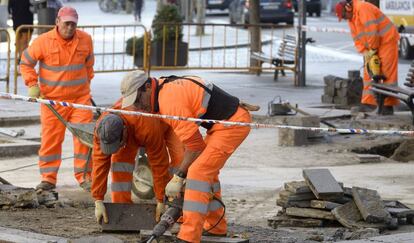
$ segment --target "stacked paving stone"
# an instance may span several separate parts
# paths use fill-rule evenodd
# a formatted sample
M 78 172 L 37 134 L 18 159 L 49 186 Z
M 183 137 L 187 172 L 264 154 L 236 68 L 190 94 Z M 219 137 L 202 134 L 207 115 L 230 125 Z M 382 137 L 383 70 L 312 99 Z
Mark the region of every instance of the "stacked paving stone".
M 397 229 L 398 225 L 407 224 L 414 224 L 414 211 L 405 205 L 397 201 L 386 201 L 381 199 L 377 191 L 369 189 L 357 187 L 346 187 L 341 183 L 337 182 L 328 169 L 307 169 L 303 171 L 304 181 L 292 181 L 284 184 L 284 188 L 279 194 L 276 204 L 282 208 L 274 218 L 268 220 L 269 226 L 276 228 L 279 227 L 320 227 L 333 225 L 338 223 L 345 227 L 352 229 L 375 228 L 380 229 Z
M 324 89 L 324 93 L 321 97 L 322 103 L 334 104 L 346 107 L 359 104 L 361 99 L 363 84 L 360 74 L 359 70 L 349 70 L 348 73 L 348 79 L 343 78 L 331 75 L 325 76 L 324 79 L 325 86 Z

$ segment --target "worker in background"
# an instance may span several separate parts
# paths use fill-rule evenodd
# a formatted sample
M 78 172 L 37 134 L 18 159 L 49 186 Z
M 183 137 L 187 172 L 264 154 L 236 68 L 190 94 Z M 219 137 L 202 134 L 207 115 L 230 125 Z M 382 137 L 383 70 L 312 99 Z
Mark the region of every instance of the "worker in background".
M 80 104 L 91 105 L 90 83 L 94 75 L 94 56 L 91 36 L 85 32 L 77 29 L 78 15 L 75 9 L 70 7 L 64 7 L 59 10 L 55 28 L 50 31 L 39 36 L 22 54 L 20 68 L 22 76 L 28 89 L 28 96 L 35 98 L 42 98 L 60 101 L 66 101 Z M 39 163 L 41 178 L 41 182 L 35 189 L 40 190 L 51 190 L 56 187 L 58 171 L 61 163 L 62 153 L 62 144 L 65 134 L 65 125 L 48 109 L 47 105 L 41 104 L 41 146 L 39 152 Z M 83 175 L 88 153 L 88 147 L 83 144 L 74 136 L 74 176 L 84 190 L 90 191 L 90 176 L 92 164 L 87 170 L 87 174 L 84 180 Z M 92 111 L 58 106 L 54 108 L 66 121 L 74 123 L 88 123 L 92 121 Z M 39 63 L 38 73 L 34 68 Z
M 165 119 L 164 121 L 170 125 L 185 147 L 184 157 L 178 170 L 165 188 L 165 193 L 168 197 L 175 198 L 180 197 L 184 182 L 186 181 L 184 197 L 183 214 L 183 222 L 177 237 L 182 242 L 200 242 L 204 228 L 211 235 L 227 235 L 227 224 L 223 215 L 225 210 L 220 202 L 221 195 L 220 184 L 218 176 L 226 161 L 248 135 L 251 127 L 239 126 L 225 126 L 220 124 L 198 123 L 186 121 Z M 251 122 L 251 115 L 245 107 L 240 105 L 239 99 L 230 95 L 216 86 L 195 76 L 183 77 L 145 78 L 138 71 L 135 79 L 125 80 L 121 83 L 122 103 L 123 108 L 127 107 L 150 112 L 183 117 L 194 117 L 243 122 Z M 207 129 L 207 134 L 204 140 L 199 130 L 199 125 Z
M 31 10 L 32 5 L 29 0 L 8 0 L 8 10 L 9 14 L 11 14 L 13 22 L 13 30 L 16 31 L 19 26 L 24 25 L 33 25 L 33 13 Z M 23 51 L 27 48 L 30 41 L 33 29 L 24 28 L 19 31 L 18 39 L 16 39 L 16 44 L 17 52 L 19 59 Z
M 385 85 L 398 86 L 398 47 L 399 35 L 397 30 L 394 25 L 377 7 L 370 3 L 356 0 L 350 1 L 340 1 L 336 6 L 336 14 L 339 21 L 346 19 L 349 25 L 356 49 L 364 55 L 364 85 L 362 94 L 361 105 L 358 110 L 361 112 L 369 112 L 376 109 L 377 104 L 374 92 L 370 90 L 371 83 L 375 75 L 379 76 L 383 76 L 382 81 Z M 386 97 L 384 103 L 383 115 L 393 115 L 393 106 L 398 105 L 399 101 L 395 98 L 391 97 Z
M 135 21 L 141 22 L 141 14 L 144 3 L 144 0 L 134 0 L 134 17 Z
M 157 222 L 165 208 L 163 201 L 164 197 L 164 189 L 166 185 L 172 177 L 172 172 L 178 169 L 179 164 L 183 158 L 184 148 L 182 144 L 174 133 L 171 127 L 159 119 L 140 116 L 115 114 L 107 113 L 100 117 L 96 127 L 94 139 L 93 160 L 92 185 L 92 195 L 95 200 L 95 213 L 98 224 L 103 217 L 104 222 L 108 224 L 108 218 L 103 202 L 107 189 L 107 180 L 110 167 L 112 172 L 111 193 L 112 203 L 132 203 L 131 196 L 131 191 L 136 154 L 139 148 L 144 147 L 148 157 L 154 184 L 154 190 L 157 201 L 156 213 L 155 217 Z M 117 109 L 121 109 L 121 103 L 119 100 L 112 108 Z M 132 78 L 128 74 L 125 78 Z

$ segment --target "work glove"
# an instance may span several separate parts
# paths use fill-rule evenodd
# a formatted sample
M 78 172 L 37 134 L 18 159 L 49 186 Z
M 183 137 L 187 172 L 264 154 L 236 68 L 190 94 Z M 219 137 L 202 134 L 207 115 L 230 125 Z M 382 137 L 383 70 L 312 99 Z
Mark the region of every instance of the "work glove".
M 28 96 L 32 98 L 39 98 L 40 96 L 40 89 L 38 85 L 34 85 L 34 86 L 29 87 L 28 92 Z
M 98 225 L 101 221 L 103 217 L 103 223 L 109 223 L 108 218 L 106 210 L 102 200 L 96 200 L 95 203 L 95 215 Z
M 179 177 L 178 175 L 174 175 L 172 179 L 170 180 L 165 189 L 165 193 L 167 197 L 175 199 L 180 197 L 180 193 L 182 189 L 184 182 L 184 178 Z
M 162 214 L 165 213 L 166 209 L 165 204 L 161 202 L 157 202 L 156 210 L 155 215 L 155 221 L 158 223 L 160 220 Z
M 371 50 L 366 51 L 363 53 L 364 55 L 365 62 L 368 63 L 372 57 L 376 54 L 377 51 L 373 49 L 369 49 Z

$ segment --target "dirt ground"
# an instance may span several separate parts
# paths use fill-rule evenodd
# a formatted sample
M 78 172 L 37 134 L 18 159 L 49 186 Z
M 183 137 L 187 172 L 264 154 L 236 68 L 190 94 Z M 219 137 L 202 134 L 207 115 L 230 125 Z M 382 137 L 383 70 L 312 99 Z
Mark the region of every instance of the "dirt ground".
M 301 242 L 332 241 L 361 238 L 373 235 L 373 231 L 361 232 L 351 232 L 341 227 L 315 228 L 308 229 L 298 228 L 284 228 L 274 229 L 267 226 L 267 219 L 275 216 L 280 208 L 276 206 L 276 197 L 284 182 L 302 179 L 302 169 L 307 168 L 322 167 L 330 169 L 335 178 L 350 187 L 355 186 L 366 187 L 378 190 L 383 199 L 397 199 L 410 206 L 414 206 L 414 163 L 401 163 L 382 156 L 381 163 L 360 164 L 353 151 L 372 151 L 373 147 L 381 147 L 385 144 L 400 143 L 408 138 L 393 136 L 357 135 L 341 135 L 323 134 L 314 139 L 312 145 L 297 147 L 281 147 L 277 145 L 277 131 L 272 129 L 253 129 L 249 136 L 227 163 L 220 176 L 230 233 L 250 238 L 250 242 Z M 13 209 L 0 210 L 0 226 L 26 230 L 34 232 L 70 238 L 103 235 L 95 221 L 93 203 L 88 194 L 81 192 L 73 180 L 71 163 L 64 162 L 59 173 L 58 190 L 61 202 L 57 208 Z M 0 174 L 16 185 L 34 187 L 38 182 L 38 174 L 36 166 Z M 1 160 L 0 171 L 37 161 L 35 156 L 24 158 Z M 140 238 L 138 234 L 110 234 L 127 242 L 133 242 Z M 65 157 L 71 154 L 71 138 L 65 140 Z M 414 226 L 405 226 L 396 231 L 382 233 L 410 232 L 414 230 Z

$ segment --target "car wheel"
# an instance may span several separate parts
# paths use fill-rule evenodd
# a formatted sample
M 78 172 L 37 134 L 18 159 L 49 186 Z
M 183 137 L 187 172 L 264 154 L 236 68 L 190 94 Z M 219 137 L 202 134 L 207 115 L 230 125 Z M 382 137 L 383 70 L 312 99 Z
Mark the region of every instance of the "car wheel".
M 153 179 L 151 169 L 150 169 L 147 157 L 145 153 L 139 153 L 136 158 L 136 162 L 135 169 L 133 173 L 132 189 L 132 193 L 137 197 L 141 199 L 153 199 L 155 195 L 154 193 L 153 186 Z
M 414 49 L 410 44 L 407 38 L 403 37 L 400 41 L 400 54 L 403 59 L 409 59 L 413 58 L 414 54 Z

